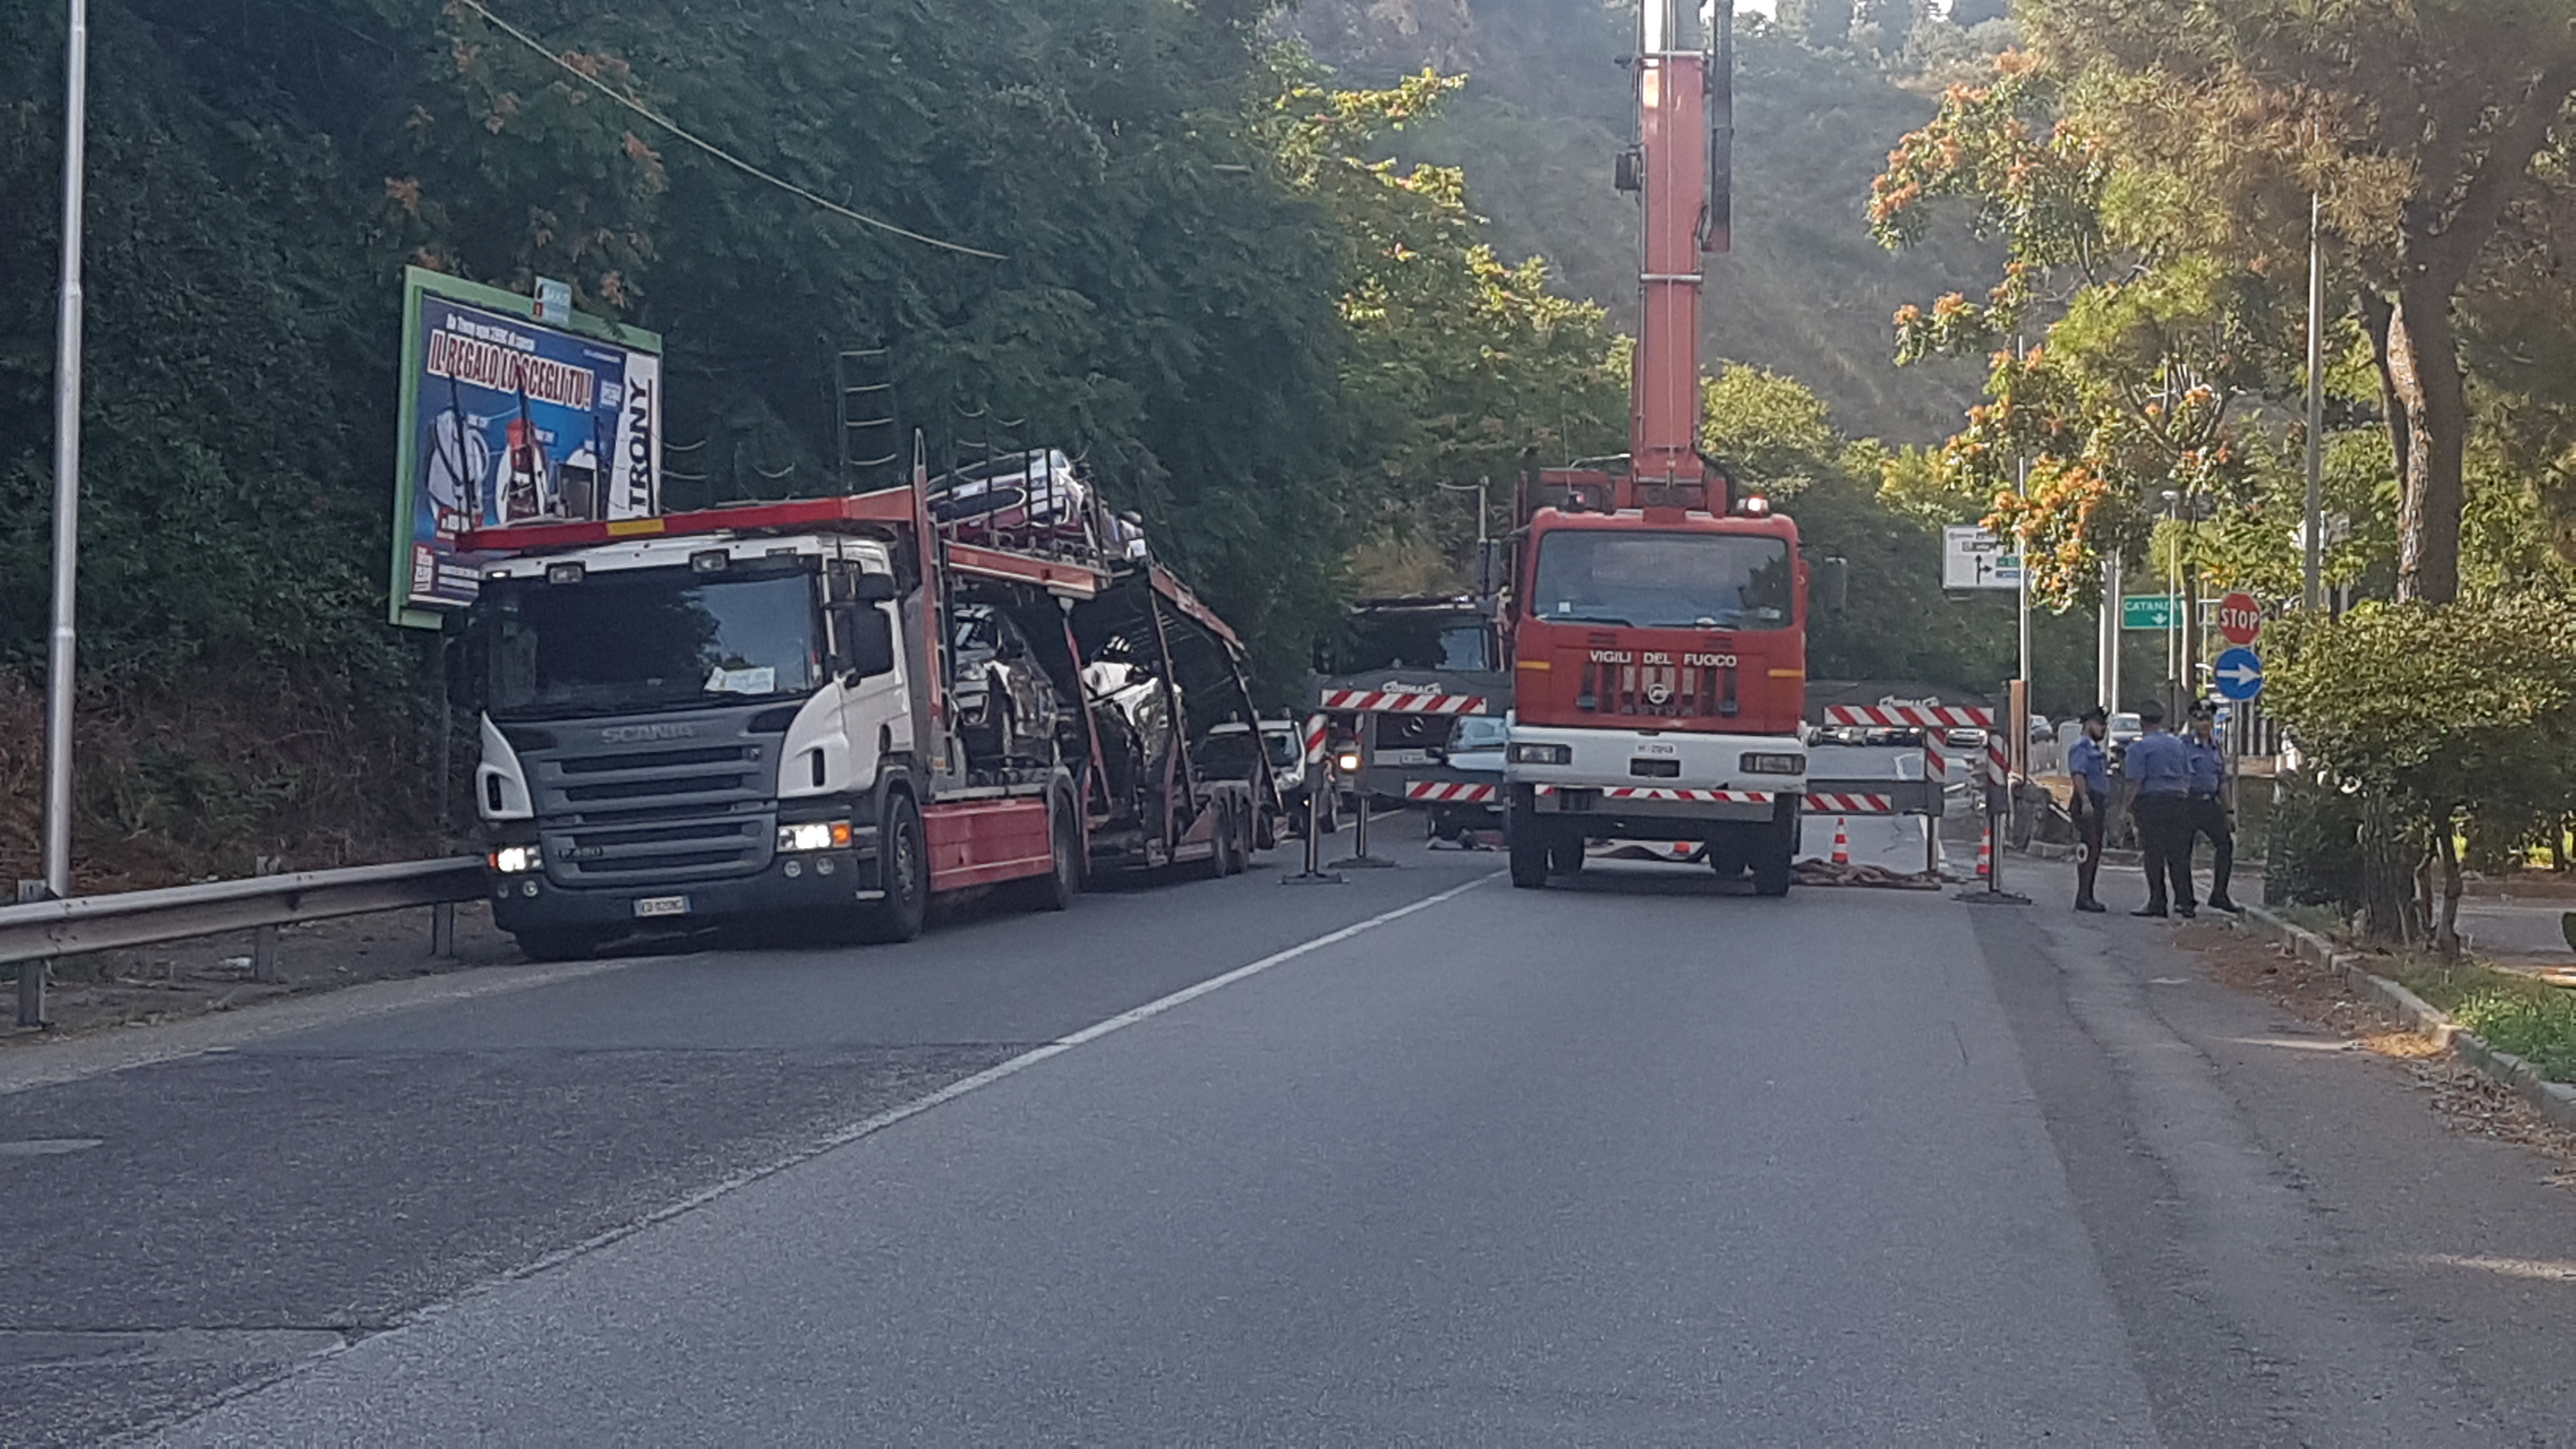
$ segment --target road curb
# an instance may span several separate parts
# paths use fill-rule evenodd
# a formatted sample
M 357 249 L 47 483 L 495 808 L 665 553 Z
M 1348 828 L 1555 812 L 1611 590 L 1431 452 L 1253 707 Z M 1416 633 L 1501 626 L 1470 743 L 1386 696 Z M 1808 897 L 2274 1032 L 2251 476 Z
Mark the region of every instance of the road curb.
M 2358 953 L 2338 950 L 2328 938 L 2289 922 L 2262 907 L 2248 906 L 2239 921 L 2291 947 L 2301 959 L 2337 975 L 2349 986 L 2383 1004 L 2411 1028 L 2433 1038 L 2458 1059 L 2516 1091 L 2555 1126 L 2576 1132 L 2576 1086 L 2549 1081 L 2521 1057 L 2496 1049 L 2401 984 L 2366 970 Z

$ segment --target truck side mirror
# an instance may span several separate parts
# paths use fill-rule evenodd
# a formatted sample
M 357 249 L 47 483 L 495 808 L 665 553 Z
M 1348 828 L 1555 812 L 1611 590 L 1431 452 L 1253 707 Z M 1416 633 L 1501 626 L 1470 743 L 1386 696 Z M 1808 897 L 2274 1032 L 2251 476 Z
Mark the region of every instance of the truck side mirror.
M 895 580 L 891 574 L 870 572 L 862 572 L 857 575 L 855 586 L 855 598 L 862 603 L 878 603 L 894 600 L 897 595 Z
M 1848 562 L 1840 557 L 1829 557 L 1819 561 L 1814 569 L 1811 591 L 1811 607 L 1825 613 L 1839 615 L 1845 611 L 1848 600 Z
M 892 619 L 885 610 L 875 607 L 862 607 L 850 611 L 845 617 L 844 635 L 850 672 L 858 679 L 876 678 L 893 673 L 896 667 L 896 653 Z

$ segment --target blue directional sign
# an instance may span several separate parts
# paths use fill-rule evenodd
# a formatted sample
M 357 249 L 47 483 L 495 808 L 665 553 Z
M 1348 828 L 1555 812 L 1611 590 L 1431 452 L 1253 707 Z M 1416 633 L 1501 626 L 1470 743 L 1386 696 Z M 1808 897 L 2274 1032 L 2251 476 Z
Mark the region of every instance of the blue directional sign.
M 2261 695 L 2264 679 L 2264 666 L 2255 649 L 2237 646 L 2222 653 L 2214 663 L 2212 675 L 2216 688 L 2223 697 L 2232 701 L 2250 701 Z

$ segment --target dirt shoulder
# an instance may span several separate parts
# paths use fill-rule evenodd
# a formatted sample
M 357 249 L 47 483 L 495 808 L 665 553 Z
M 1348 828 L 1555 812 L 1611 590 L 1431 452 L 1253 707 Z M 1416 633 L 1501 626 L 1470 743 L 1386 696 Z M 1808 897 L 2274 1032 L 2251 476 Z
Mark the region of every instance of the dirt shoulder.
M 2305 962 L 2290 951 L 2226 924 L 2203 922 L 2185 926 L 2175 934 L 2175 945 L 2196 955 L 2212 978 L 2237 990 L 2259 996 L 2293 1018 L 2342 1036 L 2346 1049 L 2378 1058 L 2406 1076 L 2453 1133 L 2529 1148 L 2555 1165 L 2550 1181 L 2576 1190 L 2576 1136 L 2553 1126 L 2512 1090 L 2456 1060 L 2436 1040 L 2412 1031 L 2376 1003 L 2350 989 L 2338 975 Z
M 279 983 L 251 981 L 252 933 L 247 931 L 62 959 L 56 963 L 48 995 L 48 1029 L 0 1033 L 0 1051 L 57 1038 L 169 1022 L 370 982 L 436 975 L 479 967 L 520 963 L 524 958 L 510 937 L 492 927 L 487 907 L 477 901 L 456 907 L 456 955 L 444 959 L 431 955 L 431 912 L 426 909 L 347 917 L 279 928 Z M 0 977 L 14 1000 L 15 968 L 0 968 Z

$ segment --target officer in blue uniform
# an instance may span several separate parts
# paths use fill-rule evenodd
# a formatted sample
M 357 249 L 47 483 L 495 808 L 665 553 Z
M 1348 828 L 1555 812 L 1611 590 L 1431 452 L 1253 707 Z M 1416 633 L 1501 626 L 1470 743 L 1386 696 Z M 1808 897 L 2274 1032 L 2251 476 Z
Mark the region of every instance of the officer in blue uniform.
M 2108 758 L 2103 742 L 2107 731 L 2107 712 L 2097 707 L 2082 715 L 2082 732 L 2068 749 L 2066 763 L 2071 782 L 2070 812 L 2078 837 L 2078 889 L 2074 908 L 2079 912 L 2100 913 L 2106 909 L 2094 896 L 2110 802 Z
M 2162 918 L 2169 914 L 2167 886 L 2170 881 L 2172 906 L 2184 918 L 2196 916 L 2196 903 L 2190 870 L 2189 751 L 2184 741 L 2165 729 L 2162 707 L 2150 700 L 2138 710 L 2144 734 L 2125 753 L 2122 773 L 2137 788 L 2132 808 L 2144 859 L 2148 891 L 2148 903 L 2133 915 Z
M 2227 772 L 2225 754 L 2215 734 L 2215 709 L 2208 701 L 2195 702 L 2190 712 L 2188 815 L 2183 847 L 2186 872 L 2199 838 L 2206 835 L 2213 848 L 2212 882 L 2207 902 L 2212 908 L 2233 914 L 2240 910 L 2230 897 L 2233 856 L 2232 822 L 2226 794 Z

